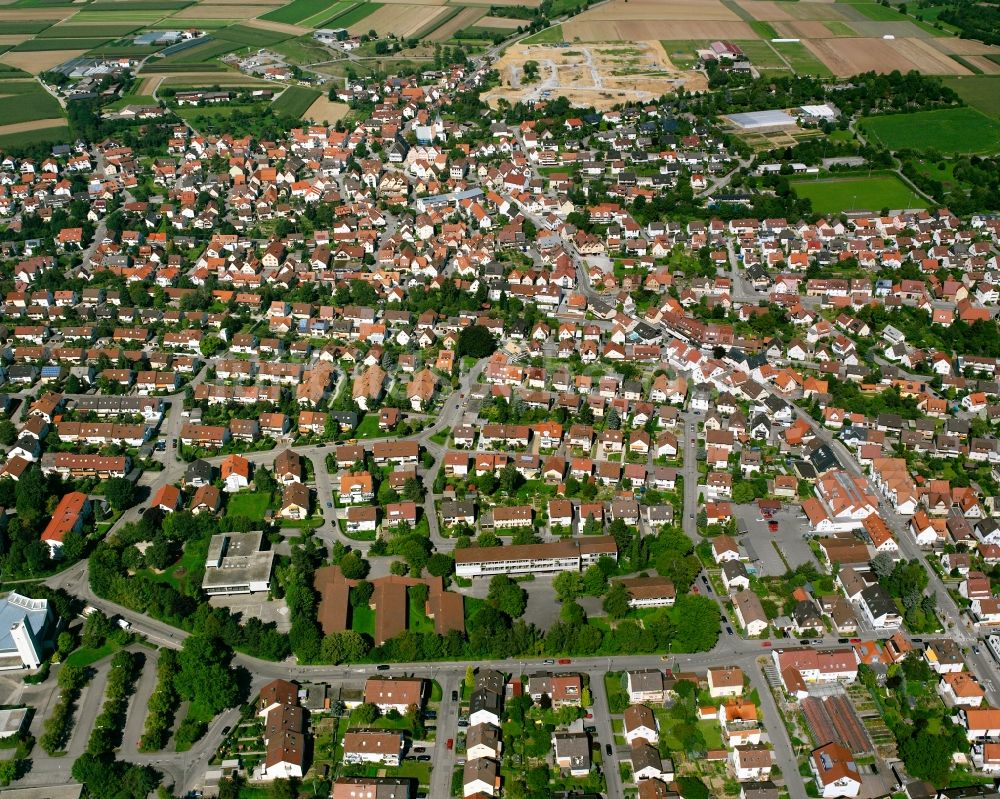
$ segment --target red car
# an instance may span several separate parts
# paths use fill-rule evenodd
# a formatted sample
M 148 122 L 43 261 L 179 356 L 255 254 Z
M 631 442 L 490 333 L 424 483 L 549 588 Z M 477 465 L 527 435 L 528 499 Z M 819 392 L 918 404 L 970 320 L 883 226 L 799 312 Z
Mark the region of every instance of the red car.
M 452 750 L 454 745 L 454 740 L 451 738 L 449 738 L 446 745 L 448 750 Z
M 568 665 L 572 662 L 571 659 L 567 658 L 562 658 L 557 661 L 559 665 Z
M 767 640 L 766 640 L 762 642 L 762 647 L 766 648 L 770 648 L 772 645 L 771 641 Z
M 770 532 L 775 533 L 779 530 L 779 526 L 778 522 L 774 521 L 769 521 L 768 526 Z

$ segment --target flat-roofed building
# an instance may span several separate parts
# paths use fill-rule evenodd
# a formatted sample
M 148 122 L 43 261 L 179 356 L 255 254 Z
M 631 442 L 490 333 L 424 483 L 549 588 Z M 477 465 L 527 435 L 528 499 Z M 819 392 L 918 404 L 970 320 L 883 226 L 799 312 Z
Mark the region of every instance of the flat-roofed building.
M 274 563 L 274 550 L 261 551 L 263 532 L 257 531 L 248 533 L 226 533 L 214 535 L 210 541 L 202 587 L 208 595 L 220 595 L 268 592 Z

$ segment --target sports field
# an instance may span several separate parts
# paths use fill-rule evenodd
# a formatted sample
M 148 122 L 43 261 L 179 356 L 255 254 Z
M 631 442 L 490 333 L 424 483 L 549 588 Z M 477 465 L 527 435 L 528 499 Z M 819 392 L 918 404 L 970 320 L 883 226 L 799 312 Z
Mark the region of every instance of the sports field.
M 915 113 L 867 117 L 861 121 L 861 128 L 867 135 L 891 149 L 936 149 L 943 153 L 991 153 L 1000 150 L 1000 121 L 987 116 L 975 108 L 964 107 Z
M 810 199 L 815 213 L 839 213 L 848 210 L 878 211 L 883 208 L 894 210 L 927 207 L 927 202 L 910 190 L 897 176 L 890 174 L 869 176 L 851 176 L 827 178 L 791 180 L 790 184 L 798 196 Z

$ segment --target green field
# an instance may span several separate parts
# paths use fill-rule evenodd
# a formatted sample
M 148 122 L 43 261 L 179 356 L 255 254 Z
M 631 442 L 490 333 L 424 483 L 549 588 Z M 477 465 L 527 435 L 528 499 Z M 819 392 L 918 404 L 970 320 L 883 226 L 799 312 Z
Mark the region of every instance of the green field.
M 301 117 L 305 112 L 321 94 L 319 90 L 298 86 L 290 86 L 280 96 L 273 101 L 272 106 L 276 113 L 285 114 L 297 117 Z
M 212 32 L 212 38 L 227 41 L 256 48 L 265 47 L 291 38 L 290 34 L 275 31 L 252 28 L 240 25 L 236 25 L 220 29 Z
M 310 35 L 286 40 L 275 45 L 271 49 L 285 56 L 291 63 L 300 64 L 305 64 L 328 60 L 332 57 L 330 51 L 321 45 Z
M 788 63 L 796 73 L 812 75 L 822 77 L 832 77 L 832 71 L 819 60 L 800 42 L 771 42 L 772 46 Z
M 851 37 L 857 36 L 857 33 L 846 23 L 834 20 L 835 21 L 824 21 L 824 25 L 833 35 Z
M 663 40 L 661 44 L 674 66 L 680 69 L 688 69 L 694 66 L 698 59 L 697 54 L 697 50 L 704 47 L 706 43 L 693 40 Z
M 334 20 L 359 4 L 359 3 L 352 0 L 341 0 L 325 8 L 320 12 L 304 19 L 299 24 L 305 27 L 320 28 L 330 27 L 330 23 Z
M 174 73 L 186 73 L 192 71 L 190 64 L 181 62 L 166 63 L 153 61 L 155 62 L 147 62 L 140 71 L 141 75 L 151 74 Z M 210 62 L 197 65 L 197 72 L 214 72 L 225 73 L 228 71 L 223 64 Z
M 38 38 L 68 39 L 81 38 L 108 37 L 120 38 L 129 34 L 140 28 L 139 24 L 119 23 L 111 24 L 75 25 L 58 25 L 50 27 L 38 34 Z
M 162 20 L 167 12 L 159 10 L 128 10 L 124 11 L 81 11 L 72 17 L 73 25 L 116 23 L 137 23 L 144 25 Z M 173 29 L 177 29 L 178 25 L 174 22 Z
M 862 130 L 868 135 L 890 149 L 936 149 L 944 153 L 968 153 L 995 152 L 1000 146 L 1000 121 L 991 118 L 974 108 L 963 107 L 914 113 L 867 117 L 861 121 Z
M 53 119 L 63 117 L 64 113 L 58 102 L 35 81 L 0 81 L 0 124 L 12 124 L 44 119 Z
M 150 11 L 154 10 L 175 11 L 183 9 L 194 4 L 196 0 L 96 0 L 86 7 L 88 11 Z
M 240 516 L 256 521 L 262 521 L 271 501 L 271 497 L 269 493 L 243 491 L 230 496 L 227 504 L 226 515 L 231 517 Z
M 109 43 L 112 39 L 105 37 L 90 38 L 42 39 L 38 38 L 24 41 L 11 49 L 16 52 L 32 52 L 66 50 L 91 50 Z
M 836 214 L 849 210 L 862 210 L 877 211 L 881 209 L 925 208 L 927 203 L 907 187 L 897 176 L 890 174 L 881 175 L 792 180 L 791 185 L 797 195 L 811 199 L 815 213 Z
M 760 69 L 789 71 L 787 65 L 777 54 L 768 42 L 757 40 L 740 40 L 734 42 L 744 53 L 748 57 L 752 64 Z
M 545 29 L 523 40 L 524 44 L 548 44 L 559 43 L 564 40 L 562 28 L 559 24 Z
M 5 20 L 3 24 L 3 32 L 8 35 L 21 34 L 36 34 L 47 29 L 52 25 L 52 21 L 7 21 Z
M 232 41 L 214 39 L 209 41 L 169 55 L 162 59 L 153 63 L 160 65 L 181 64 L 200 64 L 216 57 L 238 49 L 241 45 Z
M 370 2 L 363 2 L 362 4 L 341 15 L 336 18 L 336 27 L 341 28 L 347 28 L 360 22 L 380 8 L 381 4 Z
M 895 22 L 905 20 L 906 16 L 902 14 L 894 7 L 889 7 L 883 6 L 877 3 L 867 2 L 861 3 L 852 3 L 852 6 L 869 19 L 875 21 L 886 21 Z
M 772 25 L 766 22 L 754 20 L 749 22 L 750 26 L 757 35 L 766 40 L 775 38 L 779 38 L 779 35 Z
M 322 15 L 331 16 L 337 12 L 334 7 L 343 4 L 342 0 L 331 2 L 331 0 L 292 0 L 292 2 L 271 11 L 261 16 L 261 19 L 288 24 L 298 24 L 312 17 Z
M 0 135 L 0 148 L 15 148 L 42 143 L 49 143 L 53 144 L 64 143 L 70 138 L 70 130 L 66 124 L 49 128 L 45 128 L 8 134 Z
M 1000 76 L 975 75 L 975 76 L 944 77 L 943 82 L 958 93 L 965 102 L 990 116 L 1000 118 Z

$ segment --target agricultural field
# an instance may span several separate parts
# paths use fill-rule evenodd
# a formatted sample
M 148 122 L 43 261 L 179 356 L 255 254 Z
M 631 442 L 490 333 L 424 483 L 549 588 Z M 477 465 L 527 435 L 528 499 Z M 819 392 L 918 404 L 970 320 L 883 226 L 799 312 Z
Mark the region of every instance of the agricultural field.
M 278 97 L 273 101 L 272 106 L 276 113 L 285 114 L 300 117 L 309 109 L 321 94 L 319 90 L 298 86 L 290 86 Z
M 42 134 L 54 137 L 54 130 L 65 130 L 65 115 L 60 105 L 40 84 L 33 80 L 13 78 L 18 73 L 0 73 L 0 142 L 36 141 L 43 140 Z
M 944 83 L 954 89 L 964 101 L 973 107 L 992 117 L 1000 119 L 1000 77 L 983 75 L 947 78 Z
M 845 76 L 864 71 L 916 70 L 926 74 L 953 75 L 1000 72 L 1000 64 L 990 60 L 1000 48 L 954 37 L 948 31 L 874 2 L 780 2 L 769 0 L 715 0 L 612 0 L 561 23 L 561 37 L 568 42 L 641 41 L 656 38 L 668 44 L 667 51 L 679 66 L 689 66 L 695 59 L 694 51 L 717 39 L 739 41 L 763 70 L 792 70 L 804 74 Z M 691 42 L 691 47 L 675 57 L 671 45 L 676 42 Z M 553 43 L 558 40 L 544 37 L 544 32 L 528 39 L 527 43 Z M 773 39 L 797 39 L 789 42 L 778 42 Z M 950 56 L 962 55 L 962 63 Z
M 791 180 L 791 185 L 797 195 L 808 198 L 812 201 L 814 211 L 821 213 L 840 213 L 846 210 L 857 210 L 878 211 L 883 208 L 895 209 L 926 208 L 928 203 L 912 191 L 894 174 L 835 177 L 830 178 Z
M 1000 150 L 1000 121 L 987 116 L 975 108 L 964 107 L 915 113 L 868 117 L 861 121 L 861 129 L 865 134 L 892 149 L 935 149 L 945 154 L 974 153 L 992 153 Z

